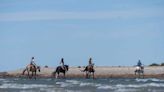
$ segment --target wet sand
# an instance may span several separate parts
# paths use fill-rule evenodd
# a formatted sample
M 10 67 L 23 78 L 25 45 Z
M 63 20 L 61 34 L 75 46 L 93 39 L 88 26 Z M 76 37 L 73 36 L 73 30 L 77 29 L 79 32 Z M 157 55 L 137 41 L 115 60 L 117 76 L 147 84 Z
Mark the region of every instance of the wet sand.
M 112 66 L 114 67 L 110 66 L 99 66 L 95 67 L 95 78 L 134 78 L 138 76 L 134 75 L 135 67 L 129 66 Z M 160 66 L 155 66 L 153 67 L 144 67 L 144 72 L 145 78 L 164 78 L 164 67 Z M 79 71 L 84 69 L 85 68 L 71 67 L 70 67 L 68 72 L 66 73 L 66 77 L 71 78 L 85 78 L 85 72 L 83 72 Z M 0 77 L 25 77 L 25 75 L 22 75 L 23 68 L 21 69 L 16 70 L 0 73 Z M 52 72 L 56 69 L 54 68 L 45 68 L 41 67 L 41 72 L 37 72 L 37 76 L 40 77 L 52 77 Z M 62 76 L 62 74 L 59 75 Z M 26 73 L 27 75 L 27 72 Z

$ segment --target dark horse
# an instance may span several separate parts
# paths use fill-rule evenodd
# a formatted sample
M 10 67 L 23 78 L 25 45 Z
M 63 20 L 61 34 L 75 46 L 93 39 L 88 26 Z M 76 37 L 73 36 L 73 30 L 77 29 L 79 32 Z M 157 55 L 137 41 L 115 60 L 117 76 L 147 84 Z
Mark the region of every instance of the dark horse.
M 25 71 L 27 71 L 28 77 L 31 79 L 33 76 L 36 80 L 36 72 L 39 71 L 40 73 L 40 66 L 28 65 L 23 71 L 22 75 L 26 74 L 25 73 Z M 30 77 L 30 73 L 31 71 L 31 75 Z
M 65 69 L 62 68 L 62 66 L 58 66 L 54 72 L 51 74 L 54 76 L 57 78 L 58 78 L 60 73 L 63 73 L 65 79 L 65 73 L 69 70 L 69 66 L 68 65 L 64 65 Z M 57 74 L 57 75 L 56 76 L 56 74 Z
M 144 78 L 144 67 L 142 66 L 138 67 L 140 66 L 137 66 L 134 72 L 135 72 L 135 76 L 138 72 L 138 76 L 140 79 L 141 75 L 142 73 L 142 78 Z
M 94 70 L 93 66 L 86 66 L 84 70 L 81 72 L 86 72 L 86 76 L 84 77 L 89 78 L 91 78 L 91 73 L 92 75 L 93 80 L 94 78 L 94 74 L 95 70 Z

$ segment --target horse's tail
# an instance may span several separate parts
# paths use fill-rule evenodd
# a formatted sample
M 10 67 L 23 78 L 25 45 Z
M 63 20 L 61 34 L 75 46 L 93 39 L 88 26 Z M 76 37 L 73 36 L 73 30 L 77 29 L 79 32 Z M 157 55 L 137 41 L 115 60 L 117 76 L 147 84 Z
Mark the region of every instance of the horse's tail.
M 58 72 L 58 66 L 53 73 L 52 71 L 52 76 L 56 76 L 57 70 Z
M 26 74 L 25 73 L 26 70 L 27 72 L 27 67 L 23 70 L 22 75 Z
M 55 74 L 56 76 L 56 71 L 52 72 L 53 77 Z
M 84 70 L 79 70 L 82 72 L 88 71 L 87 67 L 88 69 L 88 66 L 86 66 Z

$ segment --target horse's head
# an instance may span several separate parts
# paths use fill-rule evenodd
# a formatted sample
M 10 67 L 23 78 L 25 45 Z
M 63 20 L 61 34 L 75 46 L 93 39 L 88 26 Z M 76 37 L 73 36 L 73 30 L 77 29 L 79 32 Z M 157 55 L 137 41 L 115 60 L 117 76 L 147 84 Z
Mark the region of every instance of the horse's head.
M 67 65 L 65 65 L 65 66 L 68 72 L 69 69 L 69 66 Z
M 141 69 L 144 69 L 144 66 L 141 66 Z
M 87 66 L 87 71 L 92 72 L 94 72 L 94 70 L 93 66 Z
M 40 66 L 37 66 L 36 69 L 40 72 L 41 71 Z

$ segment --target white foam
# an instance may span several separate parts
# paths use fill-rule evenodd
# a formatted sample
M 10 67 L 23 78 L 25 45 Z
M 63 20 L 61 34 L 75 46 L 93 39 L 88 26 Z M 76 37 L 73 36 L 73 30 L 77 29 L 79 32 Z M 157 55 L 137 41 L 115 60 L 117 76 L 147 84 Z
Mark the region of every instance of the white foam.
M 55 90 L 55 88 L 45 88 L 47 89 L 43 88 L 40 88 L 40 91 L 49 92 L 56 92 L 56 88 Z M 61 91 L 57 91 L 58 92 L 63 92 Z
M 164 84 L 162 83 L 147 83 L 145 84 L 131 84 L 127 85 L 119 84 L 114 87 L 118 88 L 134 88 L 147 87 L 164 87 Z
M 0 81 L 3 81 L 7 79 L 0 78 Z
M 19 91 L 22 92 L 36 92 L 32 90 L 21 90 L 23 91 Z
M 81 81 L 73 80 L 66 80 L 66 82 L 68 82 L 72 84 L 79 84 L 80 82 Z
M 57 82 L 55 83 L 60 85 L 60 87 L 66 87 L 72 85 L 65 82 Z
M 146 82 L 150 81 L 157 82 L 163 82 L 164 80 L 154 78 L 142 79 L 138 79 L 137 77 L 136 81 L 139 82 Z
M 93 86 L 93 83 L 80 83 L 79 87 L 80 85 L 81 87 L 84 86 Z
M 5 88 L 3 89 L 8 88 L 21 89 L 29 89 L 36 88 L 40 88 L 45 87 L 43 88 L 52 87 L 51 85 L 47 85 L 37 84 L 17 84 L 11 83 L 9 84 L 2 84 L 0 87 L 1 88 Z
M 138 92 L 137 89 L 130 89 L 124 88 L 120 88 L 113 91 L 116 92 Z
M 164 84 L 162 83 L 150 83 L 148 84 L 144 86 L 146 86 L 159 87 L 164 87 Z
M 108 85 L 103 85 L 105 86 L 100 86 L 96 88 L 98 89 L 113 89 L 113 87 Z

